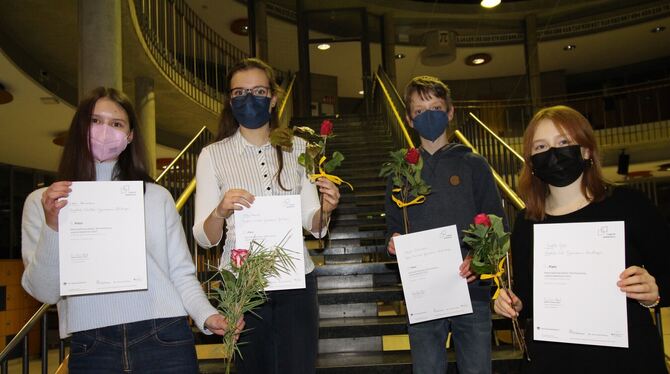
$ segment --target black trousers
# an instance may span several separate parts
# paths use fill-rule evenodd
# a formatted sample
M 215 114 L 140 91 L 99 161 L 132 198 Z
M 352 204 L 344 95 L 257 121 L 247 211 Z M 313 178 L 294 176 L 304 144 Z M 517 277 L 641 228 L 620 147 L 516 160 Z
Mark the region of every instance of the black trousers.
M 306 288 L 297 290 L 275 291 L 268 292 L 269 301 L 255 310 L 256 315 L 249 313 L 245 315 L 245 331 L 240 337 L 238 345 L 242 356 L 236 355 L 235 365 L 239 374 L 310 374 L 315 373 L 316 358 L 318 353 L 318 306 L 316 292 L 316 276 L 309 273 L 306 277 Z

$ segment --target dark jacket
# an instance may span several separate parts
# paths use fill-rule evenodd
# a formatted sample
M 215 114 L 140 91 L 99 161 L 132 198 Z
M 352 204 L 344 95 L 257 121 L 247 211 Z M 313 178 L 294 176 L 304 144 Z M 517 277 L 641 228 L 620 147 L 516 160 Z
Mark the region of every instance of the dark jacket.
M 416 232 L 456 224 L 460 239 L 463 258 L 470 249 L 462 242 L 463 236 L 462 230 L 468 228 L 476 214 L 482 213 L 493 214 L 503 217 L 506 222 L 499 192 L 487 161 L 482 157 L 472 152 L 470 148 L 460 144 L 451 143 L 431 155 L 422 148 L 421 153 L 424 163 L 421 176 L 432 189 L 423 204 L 408 206 L 409 232 Z M 402 210 L 390 199 L 392 184 L 390 177 L 387 186 L 385 206 L 388 237 L 395 233 L 404 234 Z M 490 300 L 490 282 L 473 281 L 469 286 L 472 300 Z

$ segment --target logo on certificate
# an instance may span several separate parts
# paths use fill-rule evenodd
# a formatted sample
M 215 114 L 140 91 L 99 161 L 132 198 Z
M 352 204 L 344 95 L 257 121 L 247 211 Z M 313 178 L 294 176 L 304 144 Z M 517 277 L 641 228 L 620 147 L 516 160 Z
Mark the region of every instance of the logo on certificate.
M 439 235 L 440 239 L 447 240 L 452 238 L 452 234 L 450 234 L 447 230 L 443 230 L 439 232 Z
M 121 186 L 120 191 L 122 195 L 127 196 L 136 196 L 136 191 L 132 190 L 130 185 L 126 184 L 125 184 Z
M 293 203 L 290 199 L 286 199 L 282 201 L 282 206 L 285 208 L 294 208 L 295 206 L 294 201 Z
M 597 235 L 599 238 L 608 239 L 616 239 L 616 233 L 614 232 L 609 232 L 609 227 L 607 226 L 599 226 L 597 230 Z

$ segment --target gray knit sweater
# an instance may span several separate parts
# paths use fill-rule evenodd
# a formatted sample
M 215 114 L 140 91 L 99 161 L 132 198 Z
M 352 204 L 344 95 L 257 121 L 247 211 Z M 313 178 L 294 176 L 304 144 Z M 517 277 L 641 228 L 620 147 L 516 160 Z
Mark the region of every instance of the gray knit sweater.
M 22 279 L 23 288 L 40 302 L 58 304 L 60 336 L 65 337 L 74 332 L 151 319 L 190 315 L 201 330 L 206 333 L 204 322 L 210 316 L 217 313 L 207 299 L 195 275 L 195 268 L 187 246 L 181 223 L 172 197 L 162 186 L 146 182 L 145 201 L 145 219 L 148 285 L 148 290 L 90 295 L 59 297 L 59 280 L 58 233 L 46 225 L 41 199 L 44 188 L 36 190 L 27 197 L 24 207 L 22 226 L 22 253 L 25 269 Z M 110 180 L 115 162 L 96 163 L 96 174 L 100 182 Z

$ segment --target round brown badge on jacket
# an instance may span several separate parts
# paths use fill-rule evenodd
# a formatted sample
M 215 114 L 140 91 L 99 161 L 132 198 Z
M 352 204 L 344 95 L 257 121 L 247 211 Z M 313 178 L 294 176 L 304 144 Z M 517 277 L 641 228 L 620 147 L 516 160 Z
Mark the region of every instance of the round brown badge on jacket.
M 454 186 L 456 186 L 460 184 L 460 177 L 457 175 L 452 175 L 449 180 L 451 185 Z

